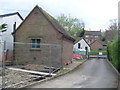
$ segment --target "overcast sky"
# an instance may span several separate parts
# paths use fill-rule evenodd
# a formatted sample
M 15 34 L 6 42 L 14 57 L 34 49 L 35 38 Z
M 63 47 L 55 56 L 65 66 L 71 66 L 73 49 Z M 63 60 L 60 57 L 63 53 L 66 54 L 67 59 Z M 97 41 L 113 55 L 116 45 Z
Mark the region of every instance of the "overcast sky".
M 79 19 L 85 22 L 85 25 L 86 29 L 94 30 L 98 30 L 103 29 L 101 30 L 107 29 L 107 28 L 109 24 L 109 20 L 112 19 L 117 19 L 118 15 L 118 1 L 120 0 L 0 0 L 0 14 L 2 14 L 14 12 L 20 12 L 20 13 L 23 17 L 23 18 L 33 9 L 35 5 L 38 5 L 43 9 L 54 17 L 56 18 L 56 17 L 62 13 L 66 15 L 71 15 L 71 17 L 74 17 Z

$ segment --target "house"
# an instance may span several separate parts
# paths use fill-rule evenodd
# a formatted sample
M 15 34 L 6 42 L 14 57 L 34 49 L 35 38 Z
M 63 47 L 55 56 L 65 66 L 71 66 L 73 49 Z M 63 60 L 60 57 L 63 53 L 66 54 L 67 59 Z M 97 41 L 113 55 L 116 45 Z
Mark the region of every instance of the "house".
M 105 43 L 104 43 L 101 41 L 96 40 L 90 44 L 91 50 L 104 50 L 106 47 Z
M 8 52 L 9 50 L 8 54 L 9 52 L 8 58 L 10 54 L 10 58 L 11 57 L 13 49 L 13 42 L 14 42 L 12 34 L 16 28 L 20 25 L 23 20 L 22 16 L 17 12 L 14 13 L 12 13 L 0 15 L 0 24 L 5 24 L 3 23 L 7 24 L 7 31 L 5 32 L 0 32 L 0 42 L 5 41 L 6 41 L 6 48 Z M 11 60 L 11 58 L 8 59 Z
M 31 60 L 34 65 L 34 63 L 39 64 L 43 64 L 43 65 L 48 63 L 50 61 L 46 58 L 48 57 L 52 57 L 51 58 L 55 57 L 54 59 L 56 60 L 59 56 L 54 57 L 56 56 L 54 55 L 58 55 L 57 54 L 56 50 L 54 53 L 53 49 L 55 49 L 58 51 L 62 51 L 58 53 L 61 54 L 62 58 L 62 65 L 66 65 L 64 64 L 68 62 L 72 59 L 73 53 L 73 45 L 75 40 L 66 32 L 64 28 L 60 25 L 56 19 L 55 19 L 45 11 L 43 9 L 36 5 L 33 10 L 32 10 L 21 24 L 13 34 L 15 39 L 15 42 L 21 42 L 28 43 L 32 43 L 32 46 L 26 45 L 28 44 L 24 45 L 15 44 L 14 50 L 14 62 L 16 59 L 19 63 L 24 64 L 26 62 Z M 57 49 L 55 46 L 56 44 L 61 46 L 61 48 Z M 50 51 L 48 47 L 49 46 L 53 46 L 51 47 L 54 48 Z M 46 44 L 46 45 L 42 46 L 43 45 L 39 45 L 43 43 Z M 50 52 L 55 54 L 50 56 Z M 37 45 L 34 45 L 34 43 L 37 43 Z M 48 44 L 50 45 L 47 46 L 47 43 Z
M 78 42 L 74 44 L 74 49 L 85 49 L 85 51 L 87 47 L 89 53 L 90 51 L 90 46 L 83 37 L 82 39 L 78 41 Z
M 96 40 L 101 40 L 102 37 L 101 32 L 102 31 L 85 31 L 85 33 L 83 37 L 87 42 L 89 44 L 90 44 Z

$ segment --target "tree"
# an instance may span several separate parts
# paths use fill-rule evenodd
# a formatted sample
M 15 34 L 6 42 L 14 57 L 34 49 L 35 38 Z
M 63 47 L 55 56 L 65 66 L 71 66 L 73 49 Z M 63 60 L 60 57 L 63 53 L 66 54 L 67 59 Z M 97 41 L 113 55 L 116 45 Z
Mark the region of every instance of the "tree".
M 110 19 L 110 24 L 107 31 L 107 37 L 109 37 L 105 39 L 107 40 L 112 41 L 118 38 L 118 24 L 117 19 L 112 19 L 111 21 Z M 108 39 L 108 38 L 109 38 L 110 39 Z
M 0 32 L 5 32 L 7 29 L 7 24 L 4 24 L 0 25 Z
M 57 17 L 58 22 L 68 31 L 70 35 L 76 39 L 76 38 L 84 35 L 84 29 L 85 25 L 84 22 L 79 20 L 79 19 L 71 17 L 70 15 L 68 16 L 63 15 L 65 14 L 61 14 L 61 15 Z
M 111 21 L 110 19 L 110 24 L 109 29 L 112 30 L 117 30 L 118 28 L 118 26 L 117 19 L 112 19 Z
M 105 35 L 105 31 L 103 31 L 102 33 L 101 31 L 102 39 L 100 39 L 104 42 L 106 39 Z

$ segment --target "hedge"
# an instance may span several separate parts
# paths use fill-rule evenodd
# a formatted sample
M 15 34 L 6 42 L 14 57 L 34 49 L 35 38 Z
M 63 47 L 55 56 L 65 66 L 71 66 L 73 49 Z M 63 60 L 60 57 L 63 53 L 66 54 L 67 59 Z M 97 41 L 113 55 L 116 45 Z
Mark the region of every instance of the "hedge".
M 106 55 L 107 53 L 107 51 L 103 50 L 91 50 L 89 54 L 92 55 L 99 55 L 99 52 L 102 52 L 103 55 Z
M 116 68 L 120 71 L 120 36 L 118 39 L 113 41 L 112 43 L 108 44 L 108 47 L 107 52 L 108 58 Z

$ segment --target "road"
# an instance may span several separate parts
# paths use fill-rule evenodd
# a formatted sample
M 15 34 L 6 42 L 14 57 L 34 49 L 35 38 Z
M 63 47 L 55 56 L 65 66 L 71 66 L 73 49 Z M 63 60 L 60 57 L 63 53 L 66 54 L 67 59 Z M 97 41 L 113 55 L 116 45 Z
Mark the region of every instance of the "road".
M 91 59 L 93 60 L 88 60 L 88 61 L 84 63 L 75 70 L 63 76 L 61 76 L 52 80 L 39 84 L 39 83 L 35 85 L 28 87 L 29 88 L 116 88 L 117 86 L 118 75 L 117 74 L 115 71 L 107 61 L 108 60 L 102 59 Z

